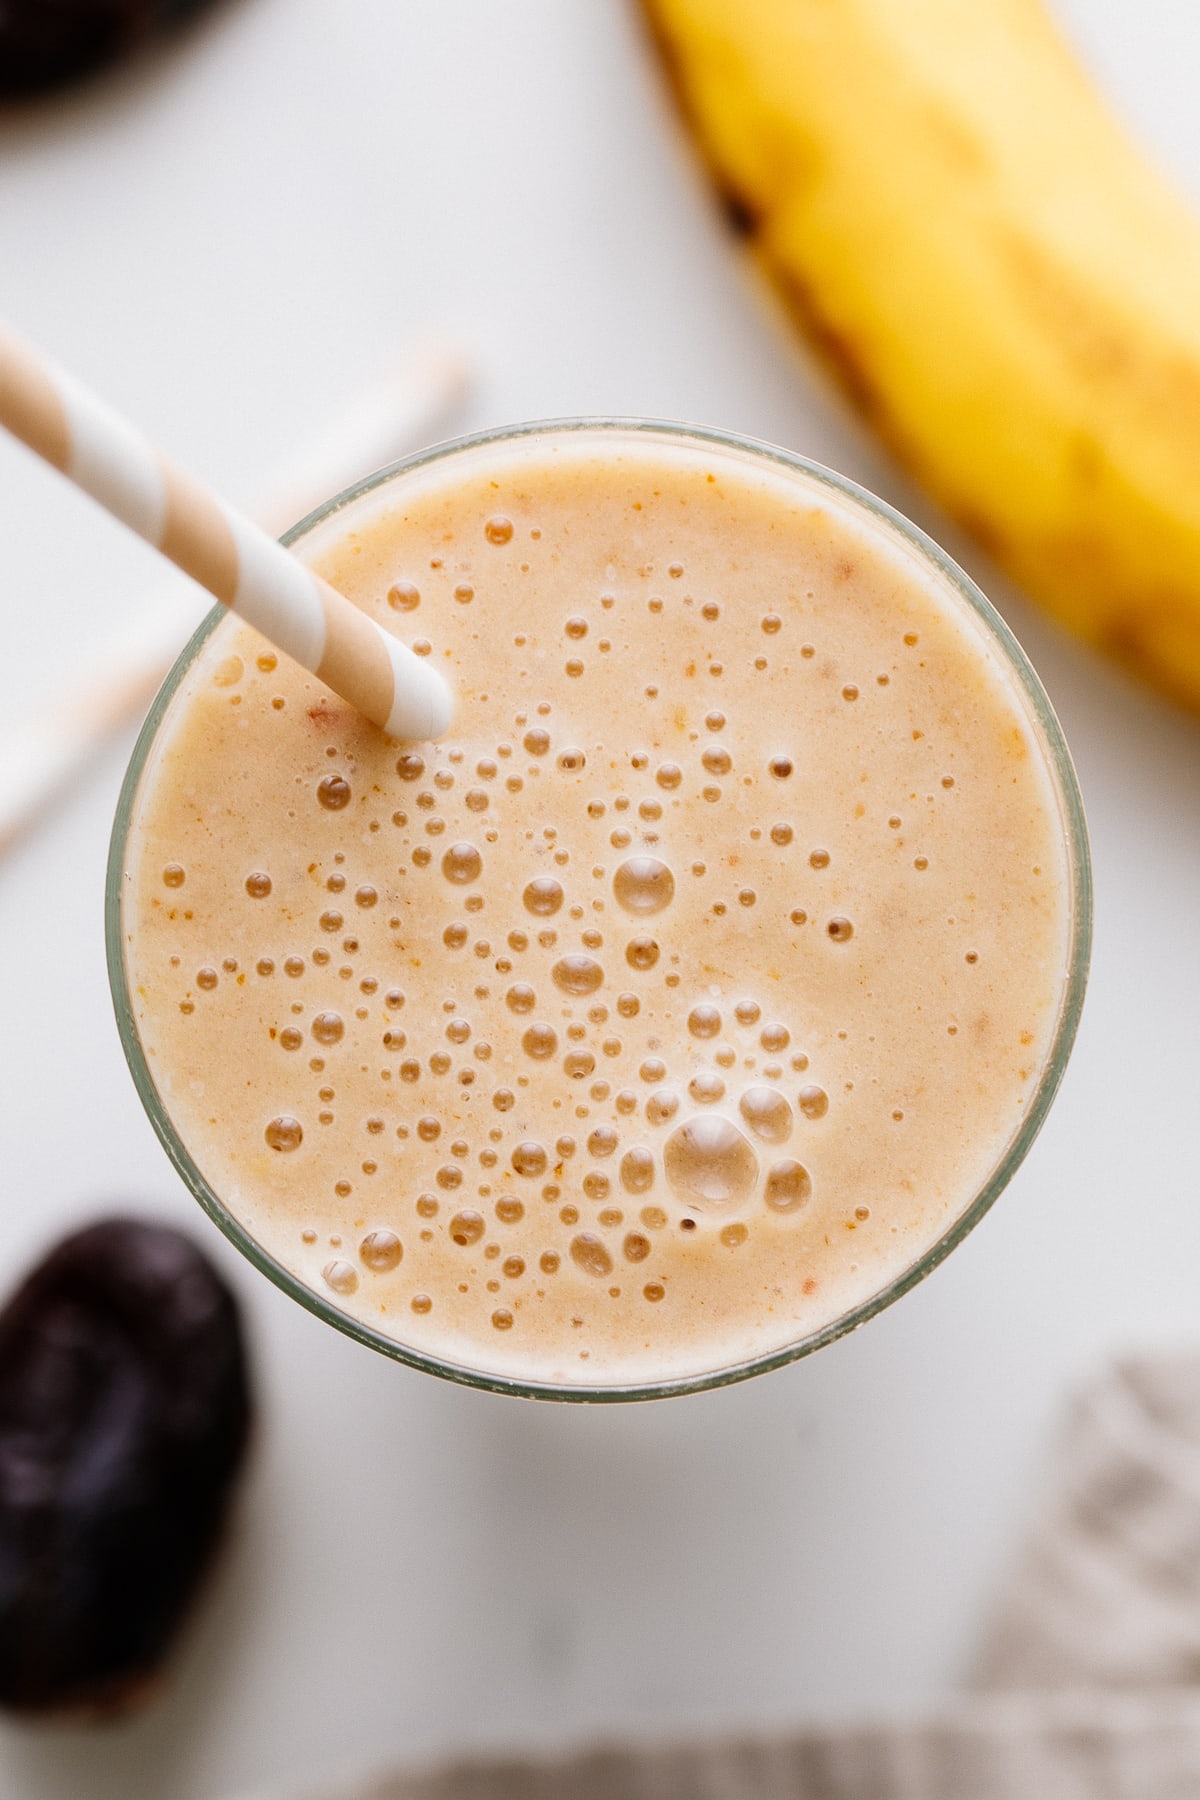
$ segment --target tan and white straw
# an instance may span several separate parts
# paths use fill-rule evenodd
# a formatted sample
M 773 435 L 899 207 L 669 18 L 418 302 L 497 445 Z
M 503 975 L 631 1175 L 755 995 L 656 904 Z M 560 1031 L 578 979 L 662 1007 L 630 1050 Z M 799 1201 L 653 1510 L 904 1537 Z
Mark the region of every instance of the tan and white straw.
M 411 740 L 437 738 L 447 729 L 452 711 L 449 690 L 437 671 L 292 556 L 270 536 L 171 463 L 138 430 L 4 328 L 0 326 L 0 424 L 264 635 L 275 647 L 306 668 L 390 736 Z
M 24 711 L 6 712 L 0 732 L 0 858 L 28 833 L 46 825 L 80 778 L 93 772 L 105 743 L 142 717 L 177 656 L 182 639 L 198 622 L 175 606 L 163 607 L 161 593 L 132 596 L 132 611 L 83 676 L 68 681 Z M 397 361 L 380 369 L 363 389 L 350 395 L 334 412 L 316 422 L 251 507 L 252 516 L 274 536 L 357 479 L 434 440 L 454 422 L 475 378 L 472 359 L 462 347 L 439 339 L 419 340 Z

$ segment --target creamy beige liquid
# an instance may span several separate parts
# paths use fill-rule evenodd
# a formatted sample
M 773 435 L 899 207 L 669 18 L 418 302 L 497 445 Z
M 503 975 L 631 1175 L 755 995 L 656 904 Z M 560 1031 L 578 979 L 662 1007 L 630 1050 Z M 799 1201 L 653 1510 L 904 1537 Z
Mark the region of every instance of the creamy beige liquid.
M 408 1346 L 474 1369 L 578 1386 L 668 1381 L 743 1362 L 807 1336 L 884 1289 L 945 1234 L 986 1181 L 1019 1127 L 1046 1061 L 1062 1001 L 1070 931 L 1070 872 L 1059 803 L 1038 734 L 1003 659 L 946 581 L 865 511 L 808 478 L 714 445 L 565 434 L 458 453 L 325 523 L 304 547 L 326 578 L 438 660 L 458 696 L 452 733 L 439 745 L 394 745 L 232 620 L 215 631 L 176 695 L 143 779 L 132 831 L 125 918 L 130 989 L 150 1071 L 179 1134 L 208 1182 L 255 1240 L 328 1301 Z

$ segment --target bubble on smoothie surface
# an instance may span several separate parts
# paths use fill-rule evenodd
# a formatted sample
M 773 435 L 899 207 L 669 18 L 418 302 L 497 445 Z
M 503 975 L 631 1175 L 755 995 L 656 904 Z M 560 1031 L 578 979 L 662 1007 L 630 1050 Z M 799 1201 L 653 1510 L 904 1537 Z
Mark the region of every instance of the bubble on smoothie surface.
M 398 1266 L 403 1256 L 403 1247 L 400 1239 L 394 1232 L 381 1228 L 368 1233 L 362 1240 L 359 1250 L 360 1257 L 365 1266 L 374 1272 L 382 1273 L 389 1272 Z
M 387 594 L 388 603 L 394 610 L 405 612 L 415 610 L 420 601 L 420 593 L 416 586 L 409 582 L 397 582 L 390 587 Z
M 570 1244 L 570 1255 L 573 1261 L 584 1273 L 596 1277 L 602 1277 L 611 1273 L 613 1266 L 612 1257 L 602 1238 L 591 1232 L 580 1232 L 573 1237 Z
M 639 855 L 626 860 L 616 870 L 613 880 L 614 897 L 624 910 L 635 915 L 657 914 L 670 905 L 675 893 L 675 877 L 667 865 L 655 857 Z
M 340 774 L 329 774 L 318 783 L 316 792 L 318 801 L 321 807 L 329 811 L 338 811 L 344 809 L 349 803 L 352 796 L 349 783 Z
M 473 1209 L 464 1209 L 454 1215 L 450 1222 L 449 1233 L 453 1242 L 461 1247 L 470 1246 L 480 1241 L 485 1234 L 486 1224 L 481 1214 Z
M 720 1210 L 746 1203 L 753 1195 L 758 1177 L 758 1159 L 748 1139 L 731 1123 L 719 1115 L 701 1115 L 683 1122 L 668 1136 L 663 1153 L 664 1172 L 678 1200 L 701 1210 Z
M 583 996 L 593 994 L 603 985 L 604 975 L 601 966 L 592 958 L 582 954 L 572 954 L 559 959 L 552 968 L 551 975 L 555 984 L 563 993 L 574 996 Z
M 807 1169 L 798 1162 L 788 1159 L 774 1163 L 769 1169 L 764 1190 L 764 1200 L 767 1206 L 776 1212 L 787 1213 L 798 1210 L 811 1198 L 812 1182 Z
M 534 1141 L 525 1141 L 517 1145 L 512 1152 L 511 1161 L 513 1169 L 517 1174 L 530 1178 L 535 1178 L 543 1174 L 547 1166 L 547 1155 L 542 1145 Z
M 482 870 L 482 858 L 476 847 L 469 842 L 463 841 L 451 845 L 444 854 L 441 865 L 443 876 L 454 885 L 467 885 L 477 880 Z
M 275 1117 L 266 1126 L 264 1136 L 269 1147 L 278 1152 L 290 1152 L 298 1148 L 303 1138 L 303 1130 L 299 1121 L 293 1116 L 284 1114 Z
M 537 916 L 551 916 L 559 911 L 563 903 L 564 895 L 562 885 L 554 877 L 541 876 L 530 881 L 524 889 L 523 902 L 527 911 Z
M 709 1003 L 700 1003 L 692 1009 L 688 1016 L 687 1025 L 692 1036 L 701 1039 L 710 1039 L 719 1035 L 722 1027 L 722 1017 L 717 1007 Z
M 271 877 L 263 871 L 252 871 L 245 879 L 245 889 L 248 895 L 253 898 L 265 898 L 271 893 L 272 889 Z
M 496 545 L 505 545 L 512 539 L 514 528 L 512 520 L 505 516 L 497 515 L 488 519 L 485 525 L 485 535 L 489 543 Z
M 817 1085 L 808 1085 L 800 1090 L 797 1099 L 798 1106 L 805 1117 L 811 1120 L 819 1119 L 825 1116 L 829 1109 L 828 1096 L 824 1089 Z
M 358 1274 L 350 1263 L 342 1259 L 334 1259 L 325 1265 L 322 1271 L 323 1278 L 332 1291 L 342 1295 L 349 1295 L 355 1292 L 358 1286 Z
M 654 1184 L 655 1164 L 652 1152 L 643 1146 L 632 1146 L 622 1157 L 619 1168 L 620 1181 L 625 1190 L 632 1194 L 640 1194 L 649 1191 Z
M 739 1109 L 745 1122 L 758 1138 L 769 1143 L 785 1142 L 793 1130 L 793 1116 L 791 1108 L 785 1097 L 776 1090 L 764 1084 L 754 1084 L 743 1093 L 739 1101 Z
M 558 1037 L 553 1027 L 545 1023 L 535 1023 L 527 1029 L 522 1038 L 522 1047 L 527 1055 L 536 1060 L 543 1060 L 553 1055 L 557 1047 Z

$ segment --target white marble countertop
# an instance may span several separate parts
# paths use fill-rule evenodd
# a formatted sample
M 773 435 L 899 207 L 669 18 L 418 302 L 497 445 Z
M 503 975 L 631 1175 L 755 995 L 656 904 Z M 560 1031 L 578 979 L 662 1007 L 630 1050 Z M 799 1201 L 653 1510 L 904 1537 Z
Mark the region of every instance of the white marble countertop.
M 164 445 L 235 499 L 250 497 L 307 426 L 432 327 L 460 338 L 482 370 L 460 427 L 590 411 L 699 419 L 788 444 L 844 469 L 912 514 L 963 559 L 1005 611 L 1041 671 L 1073 746 L 1091 819 L 1098 901 L 1092 988 L 1073 1064 L 1045 1131 L 1002 1203 L 935 1276 L 865 1331 L 789 1370 L 727 1392 L 644 1408 L 552 1408 L 476 1395 L 397 1368 L 322 1327 L 240 1263 L 183 1192 L 142 1116 L 118 1046 L 104 975 L 101 905 L 106 840 L 128 742 L 102 761 L 51 824 L 0 865 L 4 1040 L 0 1113 L 0 1278 L 10 1284 L 54 1233 L 115 1202 L 191 1227 L 238 1285 L 253 1330 L 263 1418 L 239 1529 L 156 1706 L 105 1732 L 0 1725 L 0 1789 L 11 1800 L 198 1800 L 468 1748 L 759 1726 L 921 1704 L 948 1690 L 966 1668 L 983 1606 L 1045 1475 L 1044 1450 L 1073 1383 L 1126 1346 L 1200 1341 L 1195 1125 L 1200 1041 L 1200 732 L 1065 640 L 915 493 L 828 391 L 733 251 L 669 109 L 631 11 L 618 1 L 228 0 L 174 49 L 74 95 L 0 121 L 0 311 L 142 421 Z M 22 452 L 0 442 L 6 708 L 35 699 L 159 595 L 186 620 L 198 602 Z M 1070 0 L 1067 16 L 1132 118 L 1200 196 L 1200 122 L 1192 89 L 1200 26 L 1187 0 Z

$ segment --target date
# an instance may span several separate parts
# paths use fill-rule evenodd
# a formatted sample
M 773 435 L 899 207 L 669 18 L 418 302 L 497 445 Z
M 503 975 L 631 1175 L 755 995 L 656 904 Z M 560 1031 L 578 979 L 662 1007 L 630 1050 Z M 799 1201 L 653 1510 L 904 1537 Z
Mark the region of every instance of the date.
M 180 1232 L 149 1221 L 116 1217 L 97 1222 L 64 1239 L 27 1278 L 0 1315 L 0 1704 L 27 1712 L 116 1712 L 137 1703 L 158 1673 L 218 1546 L 247 1442 L 252 1409 L 243 1334 L 234 1297 L 203 1254 Z
M 209 4 L 211 0 L 4 0 L 0 7 L 0 100 L 26 97 L 66 85 L 117 59 Z

